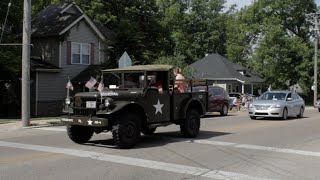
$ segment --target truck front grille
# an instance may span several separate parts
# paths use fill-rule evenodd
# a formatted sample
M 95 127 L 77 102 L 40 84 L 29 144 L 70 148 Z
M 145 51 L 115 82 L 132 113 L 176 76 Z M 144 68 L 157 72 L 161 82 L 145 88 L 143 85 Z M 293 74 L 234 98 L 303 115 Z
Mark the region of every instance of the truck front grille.
M 98 98 L 86 97 L 75 97 L 74 101 L 73 114 L 75 115 L 92 116 L 96 116 L 96 112 L 98 111 L 100 103 L 100 99 L 99 101 Z M 96 108 L 86 108 L 86 102 L 88 101 L 95 101 L 96 103 Z

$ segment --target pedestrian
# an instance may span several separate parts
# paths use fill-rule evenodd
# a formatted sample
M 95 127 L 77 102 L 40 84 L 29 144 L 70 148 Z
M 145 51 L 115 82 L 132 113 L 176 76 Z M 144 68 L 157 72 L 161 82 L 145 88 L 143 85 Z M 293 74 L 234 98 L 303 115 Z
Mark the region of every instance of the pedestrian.
M 185 78 L 181 73 L 181 69 L 180 68 L 176 68 L 174 71 L 175 79 L 174 85 L 174 89 L 181 93 L 185 92 L 186 85 Z

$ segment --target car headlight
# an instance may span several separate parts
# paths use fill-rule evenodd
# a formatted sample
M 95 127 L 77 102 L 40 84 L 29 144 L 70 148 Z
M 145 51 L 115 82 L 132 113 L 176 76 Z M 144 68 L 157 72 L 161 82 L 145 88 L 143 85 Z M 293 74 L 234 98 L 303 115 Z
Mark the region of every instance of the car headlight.
M 104 102 L 104 105 L 107 107 L 109 107 L 113 105 L 113 100 L 110 98 L 106 98 Z
M 65 100 L 65 104 L 68 105 L 72 104 L 71 103 L 71 102 L 70 98 L 66 98 Z
M 276 104 L 271 107 L 273 108 L 281 108 L 281 105 L 277 104 Z

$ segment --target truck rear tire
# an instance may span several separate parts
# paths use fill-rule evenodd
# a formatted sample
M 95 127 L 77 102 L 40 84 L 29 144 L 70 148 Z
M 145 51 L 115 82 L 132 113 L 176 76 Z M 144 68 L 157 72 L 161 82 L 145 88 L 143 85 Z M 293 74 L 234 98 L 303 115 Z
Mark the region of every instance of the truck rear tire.
M 112 128 L 112 133 L 114 142 L 117 147 L 123 149 L 130 148 L 134 146 L 137 142 L 140 135 L 140 131 L 139 118 L 140 117 L 135 114 L 129 113 L 130 114 L 125 113 L 127 114 L 120 115 L 117 119 Z
M 94 132 L 92 128 L 84 126 L 71 125 L 67 125 L 67 133 L 70 139 L 76 143 L 81 144 L 88 142 L 91 138 Z
M 200 117 L 199 112 L 194 109 L 192 109 L 188 111 L 186 119 L 180 124 L 180 128 L 182 136 L 188 138 L 193 138 L 197 136 L 199 132 L 200 126 Z

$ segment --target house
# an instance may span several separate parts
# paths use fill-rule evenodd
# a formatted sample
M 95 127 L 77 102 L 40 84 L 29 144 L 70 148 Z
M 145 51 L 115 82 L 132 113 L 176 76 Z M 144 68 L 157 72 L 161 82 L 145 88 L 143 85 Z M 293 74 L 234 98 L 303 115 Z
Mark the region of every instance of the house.
M 68 80 L 73 78 L 90 66 L 99 64 L 108 60 L 108 55 L 105 51 L 113 35 L 111 31 L 103 26 L 91 20 L 76 4 L 70 3 L 64 3 L 62 4 L 54 4 L 50 5 L 37 14 L 32 21 L 32 30 L 31 41 L 32 45 L 31 52 L 31 79 L 32 79 L 30 96 L 31 106 L 31 116 L 38 116 L 58 115 L 61 113 L 63 102 L 66 96 L 66 85 Z
M 225 88 L 227 92 L 234 92 L 254 94 L 254 85 L 260 86 L 265 81 L 258 76 L 252 73 L 246 68 L 241 65 L 232 62 L 226 58 L 218 54 L 210 54 L 199 60 L 191 65 L 194 71 L 194 78 L 204 79 L 208 80 L 209 84 L 213 84 L 221 86 Z

